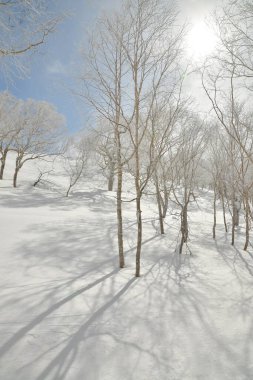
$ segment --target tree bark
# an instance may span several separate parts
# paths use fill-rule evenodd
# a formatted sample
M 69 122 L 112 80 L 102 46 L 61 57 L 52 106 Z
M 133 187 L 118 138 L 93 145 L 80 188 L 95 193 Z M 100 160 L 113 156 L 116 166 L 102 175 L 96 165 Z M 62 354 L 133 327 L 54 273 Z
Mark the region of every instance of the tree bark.
M 139 149 L 139 97 L 137 89 L 137 73 L 135 73 L 135 81 L 136 79 L 135 88 L 135 177 L 136 199 L 136 207 L 137 229 L 137 237 L 136 260 L 136 271 L 135 276 L 140 278 L 140 259 L 141 255 L 142 235 L 142 224 L 141 197 L 140 174 Z
M 16 161 L 15 170 L 13 178 L 13 187 L 17 188 L 17 180 L 18 174 L 23 165 L 24 162 L 22 162 L 23 154 L 17 156 Z
M 20 168 L 18 167 L 16 167 L 15 170 L 13 180 L 13 187 L 16 188 L 17 186 L 17 179 Z
M 188 212 L 187 207 L 188 209 L 188 204 L 185 204 L 181 212 L 181 241 L 180 243 L 179 254 L 182 254 L 183 244 L 187 242 L 188 238 Z
M 161 201 L 161 197 L 158 183 L 158 179 L 157 178 L 155 179 L 156 185 L 156 195 L 158 208 L 159 220 L 160 228 L 160 232 L 163 236 L 164 232 L 164 228 L 163 217 Z
M 250 209 L 248 197 L 246 194 L 245 199 L 245 221 L 246 225 L 245 238 L 244 251 L 246 251 L 248 247 L 249 241 L 250 222 L 250 215 L 249 211 Z
M 138 79 L 138 63 L 135 61 L 133 74 L 134 80 L 134 88 L 135 94 L 134 99 L 135 103 L 134 107 L 135 117 L 135 134 L 134 138 L 135 142 L 135 147 L 134 145 L 135 152 L 134 156 L 135 160 L 135 178 L 136 200 L 136 207 L 137 229 L 137 236 L 136 259 L 136 269 L 135 276 L 140 278 L 140 259 L 141 255 L 142 235 L 142 228 L 141 193 L 140 174 L 140 170 L 139 143 L 140 145 L 139 136 L 139 128 L 140 106 L 139 90 Z
M 232 223 L 232 234 L 231 245 L 234 246 L 235 240 L 235 223 L 234 210 L 234 206 L 233 208 Z
M 124 268 L 125 264 L 124 255 L 124 251 L 123 230 L 122 207 L 122 186 L 123 174 L 122 167 L 121 148 L 121 144 L 119 126 L 119 120 L 117 120 L 117 122 L 115 128 L 116 151 L 117 157 L 117 202 L 116 200 L 117 206 L 117 214 L 118 244 L 119 262 L 119 266 L 120 268 Z M 118 119 L 119 119 L 119 111 L 118 113 Z
M 118 241 L 119 261 L 119 266 L 120 268 L 124 268 L 125 264 L 124 256 L 123 239 L 123 229 L 122 210 L 122 169 L 120 166 L 118 174 L 117 193 L 117 218 L 118 224 L 117 222 L 118 228 Z
M 239 226 L 239 212 L 235 206 L 233 212 L 234 224 L 235 226 Z
M 164 201 L 162 203 L 162 217 L 165 218 L 167 213 L 169 201 L 168 192 L 167 186 L 165 184 L 164 186 Z
M 7 156 L 8 150 L 5 149 L 3 152 L 2 156 L 0 160 L 1 161 L 0 174 L 0 180 L 4 179 L 3 178 L 4 171 L 6 162 L 6 158 Z
M 232 217 L 232 239 L 231 244 L 234 245 L 235 241 L 235 227 L 239 226 L 239 210 L 235 202 L 237 201 L 235 200 L 237 199 L 233 198 L 233 202 L 232 211 L 233 212 Z
M 223 218 L 223 220 L 226 234 L 228 231 L 226 219 L 226 215 L 225 202 L 224 195 L 222 192 L 221 196 L 222 202 Z
M 216 218 L 217 220 L 216 215 L 216 192 L 214 188 L 214 193 L 213 208 L 214 215 L 213 226 L 213 239 L 217 238 L 216 237 L 216 225 L 217 221 Z
M 115 163 L 111 163 L 110 165 L 110 169 L 108 181 L 108 191 L 113 191 L 114 180 L 115 168 Z
M 137 191 L 136 205 L 137 219 L 137 240 L 136 259 L 136 271 L 135 275 L 136 277 L 140 277 L 140 259 L 141 253 L 142 235 L 142 227 L 141 204 L 141 200 L 140 193 L 141 192 Z
M 69 195 L 69 193 L 72 187 L 72 184 L 70 184 L 68 188 L 66 193 L 66 197 L 70 196 Z

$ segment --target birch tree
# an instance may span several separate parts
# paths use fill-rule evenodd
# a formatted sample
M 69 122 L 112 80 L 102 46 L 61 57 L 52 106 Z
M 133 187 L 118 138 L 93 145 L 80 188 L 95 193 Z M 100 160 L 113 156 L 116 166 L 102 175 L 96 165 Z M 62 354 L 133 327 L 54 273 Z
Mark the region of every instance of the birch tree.
M 89 157 L 90 147 L 89 139 L 85 136 L 79 137 L 74 138 L 70 138 L 65 151 L 63 159 L 64 161 L 64 170 L 67 175 L 69 182 L 68 189 L 67 187 L 66 197 L 68 197 L 70 192 L 73 188 L 83 176 L 87 167 Z
M 251 220 L 250 194 L 252 190 L 253 183 L 252 182 L 252 163 L 248 155 L 244 151 L 252 151 L 253 145 L 253 140 L 250 128 L 241 128 L 237 126 L 238 130 L 240 130 L 240 144 L 236 144 L 235 139 L 230 138 L 227 144 L 226 149 L 230 164 L 230 169 L 228 174 L 230 179 L 229 184 L 229 190 L 228 192 L 231 204 L 232 222 L 232 245 L 235 245 L 235 228 L 240 226 L 239 217 L 241 210 L 244 214 L 245 224 L 245 239 L 244 250 L 247 250 L 249 242 L 249 236 Z M 252 126 L 252 113 L 244 112 L 243 107 L 237 106 L 237 114 L 241 116 L 237 121 L 238 123 L 243 121 L 244 125 Z
M 183 30 L 175 25 L 177 14 L 162 1 L 158 0 L 142 0 L 134 1 L 125 1 L 121 10 L 113 16 L 100 21 L 99 33 L 96 39 L 92 39 L 91 48 L 89 55 L 90 76 L 88 82 L 88 92 L 85 96 L 96 110 L 114 125 L 117 150 L 118 191 L 117 200 L 118 219 L 119 251 L 122 252 L 122 231 L 121 215 L 122 161 L 122 153 L 121 134 L 127 132 L 131 145 L 131 151 L 128 158 L 132 160 L 133 173 L 135 185 L 137 226 L 136 277 L 140 277 L 140 261 L 142 234 L 141 197 L 144 189 L 150 178 L 155 165 L 150 161 L 146 166 L 146 176 L 141 179 L 141 157 L 140 153 L 147 142 L 147 129 L 153 122 L 154 110 L 166 94 L 176 94 L 179 77 L 176 69 L 178 61 Z M 151 146 L 149 140 L 149 152 Z
M 222 9 L 221 11 L 216 13 L 215 20 L 217 29 L 218 43 L 219 41 L 217 52 L 214 56 L 208 58 L 206 61 L 202 71 L 202 85 L 212 105 L 214 113 L 221 126 L 232 139 L 242 148 L 249 159 L 253 164 L 253 159 L 252 152 L 247 145 L 243 144 L 240 139 L 241 137 L 240 130 L 251 127 L 249 125 L 245 125 L 242 121 L 238 123 L 241 113 L 238 113 L 238 104 L 244 103 L 244 107 L 250 109 L 252 99 L 253 57 L 253 7 L 250 1 L 244 0 L 240 1 L 236 0 L 229 0 Z
M 116 14 L 115 15 L 102 18 L 97 23 L 95 32 L 90 37 L 88 54 L 85 58 L 86 68 L 85 74 L 82 78 L 85 87 L 84 96 L 85 98 L 95 111 L 99 115 L 112 127 L 115 146 L 115 170 L 117 177 L 117 225 L 118 243 L 119 267 L 123 268 L 125 265 L 123 235 L 122 202 L 122 186 L 124 159 L 122 157 L 122 150 L 121 137 L 125 130 L 125 125 L 122 119 L 122 105 L 124 94 L 123 83 L 126 75 L 122 41 L 123 36 L 125 32 L 125 26 L 120 15 Z
M 113 125 L 107 120 L 102 119 L 97 127 L 94 131 L 94 136 L 95 144 L 94 149 L 96 153 L 97 161 L 98 166 L 101 170 L 102 175 L 106 178 L 108 191 L 113 191 L 114 182 L 116 175 L 117 162 L 116 153 L 116 145 L 114 129 Z
M 13 148 L 17 154 L 15 162 L 15 170 L 13 180 L 13 186 L 16 187 L 18 174 L 21 169 L 26 162 L 51 155 L 57 154 L 61 151 L 60 140 L 64 129 L 65 121 L 64 117 L 58 113 L 54 106 L 46 102 L 39 102 L 29 98 L 28 100 L 19 102 L 19 123 L 20 129 L 13 142 Z
M 229 169 L 226 176 L 228 183 L 227 195 L 231 204 L 232 226 L 232 246 L 235 242 L 235 229 L 239 224 L 239 210 L 241 202 L 245 211 L 246 233 L 246 240 L 244 248 L 247 249 L 249 237 L 249 220 L 250 208 L 247 198 L 251 187 L 248 181 L 249 172 L 253 163 L 252 146 L 252 124 L 250 115 L 251 111 L 252 94 L 253 62 L 253 7 L 251 2 L 247 0 L 229 0 L 225 5 L 221 11 L 216 13 L 215 18 L 219 41 L 219 48 L 216 55 L 208 59 L 203 69 L 202 76 L 202 83 L 205 91 L 212 105 L 215 116 L 220 124 L 220 128 L 226 132 L 228 141 L 224 145 L 228 159 L 229 165 Z
M 169 194 L 170 190 L 168 186 L 169 167 L 172 165 L 172 161 L 168 159 L 168 154 L 178 141 L 178 136 L 175 132 L 184 112 L 184 111 L 187 100 L 181 100 L 181 89 L 179 86 L 179 91 L 177 95 L 174 91 L 172 100 L 170 95 L 164 96 L 164 100 L 160 100 L 159 105 L 155 106 L 151 114 L 151 119 L 144 140 L 148 140 L 145 145 L 146 155 L 141 154 L 142 160 L 148 164 L 147 169 L 144 176 L 141 169 L 142 192 L 143 192 L 148 181 L 151 179 L 154 183 L 158 210 L 160 229 L 161 234 L 165 234 L 163 221 L 166 216 L 168 206 Z M 174 100 L 178 97 L 176 101 Z
M 187 112 L 183 121 L 182 122 L 180 133 L 180 140 L 179 144 L 174 152 L 175 157 L 174 158 L 171 170 L 172 186 L 172 193 L 173 197 L 171 199 L 180 207 L 180 231 L 181 237 L 179 247 L 179 254 L 181 254 L 183 249 L 183 245 L 188 242 L 189 233 L 188 210 L 190 202 L 195 200 L 194 192 L 197 186 L 198 167 L 205 145 L 203 122 L 193 115 Z
M 131 104 L 128 114 L 128 130 L 132 144 L 134 155 L 134 172 L 136 203 L 137 233 L 136 266 L 135 276 L 140 277 L 140 266 L 142 235 L 142 220 L 141 199 L 143 191 L 149 179 L 152 171 L 149 168 L 147 177 L 142 182 L 141 175 L 141 145 L 147 132 L 148 126 L 152 121 L 152 114 L 154 107 L 165 94 L 175 91 L 175 83 L 177 83 L 176 66 L 178 63 L 180 51 L 180 46 L 182 38 L 182 30 L 175 27 L 177 16 L 174 10 L 165 5 L 163 1 L 156 0 L 127 1 L 124 11 L 124 15 L 127 15 L 126 20 L 128 26 L 122 42 L 124 53 L 130 70 L 129 77 L 129 97 Z
M 227 179 L 227 174 L 229 166 L 228 159 L 224 145 L 223 138 L 224 140 L 224 135 L 220 133 L 217 124 L 211 124 L 210 127 L 211 131 L 209 135 L 208 153 L 207 157 L 208 161 L 208 165 L 206 168 L 208 174 L 211 175 L 213 194 L 213 227 L 212 231 L 214 240 L 216 237 L 217 213 L 217 203 L 220 198 L 222 207 L 224 227 L 226 234 L 228 231 L 226 214 L 227 186 L 228 186 Z

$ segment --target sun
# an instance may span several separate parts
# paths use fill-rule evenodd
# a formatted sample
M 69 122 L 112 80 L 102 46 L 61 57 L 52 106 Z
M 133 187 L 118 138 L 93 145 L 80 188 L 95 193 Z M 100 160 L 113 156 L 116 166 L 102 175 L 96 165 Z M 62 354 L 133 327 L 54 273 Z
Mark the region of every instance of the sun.
M 215 48 L 217 44 L 217 39 L 213 30 L 203 21 L 199 21 L 194 23 L 187 37 L 186 41 L 186 45 L 187 53 L 192 59 L 196 61 L 200 61 L 204 59 L 209 55 L 214 52 Z

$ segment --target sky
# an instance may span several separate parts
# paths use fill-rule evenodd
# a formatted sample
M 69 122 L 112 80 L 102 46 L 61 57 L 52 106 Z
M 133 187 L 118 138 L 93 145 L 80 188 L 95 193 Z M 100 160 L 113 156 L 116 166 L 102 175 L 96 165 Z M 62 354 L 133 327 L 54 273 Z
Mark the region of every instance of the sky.
M 15 77 L 6 79 L 2 72 L 0 75 L 0 92 L 7 89 L 15 96 L 22 99 L 31 98 L 39 100 L 44 100 L 54 104 L 60 113 L 66 116 L 67 126 L 70 132 L 74 132 L 86 127 L 91 119 L 91 110 L 73 93 L 80 82 L 78 79 L 82 68 L 81 49 L 85 49 L 87 42 L 87 38 L 88 30 L 92 28 L 96 19 L 100 13 L 105 11 L 109 12 L 115 8 L 120 2 L 120 0 L 55 0 L 49 2 L 50 10 L 67 15 L 65 19 L 59 24 L 56 31 L 50 35 L 45 44 L 27 59 L 28 71 L 27 75 L 21 78 Z M 194 23 L 198 20 L 205 17 L 210 10 L 212 10 L 217 0 L 171 0 L 179 5 L 183 18 L 186 17 Z M 194 80 L 190 80 L 188 85 L 190 91 L 196 84 Z

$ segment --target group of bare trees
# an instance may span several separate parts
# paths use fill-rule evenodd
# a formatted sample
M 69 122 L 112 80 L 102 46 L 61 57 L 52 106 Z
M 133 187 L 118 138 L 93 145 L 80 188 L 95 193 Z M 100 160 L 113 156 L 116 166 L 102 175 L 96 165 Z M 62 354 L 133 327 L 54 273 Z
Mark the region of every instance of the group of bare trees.
M 17 180 L 19 172 L 26 162 L 59 153 L 61 149 L 60 141 L 65 123 L 64 117 L 58 113 L 54 106 L 45 101 L 36 101 L 32 99 L 22 100 L 18 99 L 6 92 L 0 93 L 0 156 L 1 166 L 0 171 L 1 175 L 0 178 L 3 179 L 7 156 L 9 151 L 13 151 L 16 153 L 15 164 L 15 169 L 13 177 L 13 186 L 17 187 Z
M 124 171 L 130 172 L 134 180 L 135 192 L 137 235 L 136 254 L 136 276 L 140 276 L 140 263 L 142 236 L 142 213 L 141 200 L 147 186 L 153 187 L 157 202 L 161 235 L 164 234 L 164 221 L 170 199 L 179 207 L 181 226 L 180 254 L 188 238 L 188 205 L 194 199 L 203 155 L 212 165 L 207 171 L 212 176 L 212 187 L 214 191 L 214 216 L 213 237 L 216 237 L 216 211 L 217 201 L 221 200 L 225 230 L 228 231 L 227 212 L 231 213 L 232 245 L 235 240 L 235 228 L 239 223 L 241 205 L 244 212 L 246 227 L 246 239 L 244 250 L 248 247 L 251 216 L 252 181 L 251 176 L 253 159 L 252 152 L 252 113 L 249 106 L 252 88 L 251 80 L 253 71 L 252 43 L 253 37 L 253 7 L 249 1 L 228 1 L 225 7 L 215 13 L 215 29 L 219 42 L 216 52 L 204 62 L 202 69 L 202 85 L 211 103 L 213 113 L 210 121 L 205 122 L 195 115 L 182 95 L 181 88 L 185 70 L 180 63 L 184 35 L 185 31 L 178 21 L 176 12 L 161 0 L 124 1 L 121 10 L 99 20 L 95 32 L 90 39 L 89 50 L 86 55 L 87 69 L 82 79 L 85 87 L 84 96 L 95 110 L 101 124 L 107 125 L 107 130 L 98 146 L 98 153 L 107 171 L 108 189 L 112 189 L 114 178 L 117 178 L 118 245 L 120 267 L 124 266 L 123 230 L 122 217 L 122 184 Z
M 124 1 L 121 10 L 110 16 L 99 19 L 94 33 L 90 39 L 89 50 L 86 56 L 86 71 L 83 77 L 85 89 L 84 95 L 102 120 L 108 127 L 110 131 L 99 145 L 98 149 L 110 173 L 109 178 L 117 176 L 117 210 L 119 261 L 120 268 L 124 267 L 123 228 L 122 215 L 122 192 L 123 170 L 132 174 L 135 190 L 136 219 L 137 229 L 136 260 L 136 277 L 140 276 L 140 263 L 142 239 L 142 197 L 148 185 L 153 183 L 156 190 L 160 219 L 161 233 L 164 233 L 163 219 L 166 215 L 169 194 L 173 194 L 179 205 L 182 205 L 182 198 L 176 195 L 177 186 L 173 176 L 172 162 L 177 166 L 177 181 L 186 188 L 182 210 L 182 236 L 183 242 L 187 241 L 187 231 L 186 210 L 192 190 L 198 158 L 199 139 L 189 140 L 190 132 L 186 133 L 186 123 L 186 118 L 194 120 L 191 124 L 194 131 L 199 122 L 187 108 L 186 102 L 182 97 L 182 87 L 183 69 L 180 65 L 184 27 L 179 25 L 176 11 L 163 1 L 157 0 Z M 181 161 L 180 153 L 184 158 L 184 168 L 179 168 Z M 168 183 L 173 178 L 173 191 Z M 107 188 L 111 188 L 111 179 Z
M 204 160 L 209 163 L 204 169 L 207 176 L 211 176 L 211 186 L 214 194 L 213 205 L 214 218 L 212 238 L 216 238 L 217 208 L 219 200 L 222 209 L 225 232 L 229 230 L 228 215 L 231 214 L 231 243 L 235 244 L 235 230 L 239 223 L 239 211 L 243 210 L 246 228 L 244 250 L 248 247 L 252 216 L 253 180 L 252 126 L 253 116 L 250 105 L 252 92 L 253 62 L 253 8 L 250 1 L 228 0 L 225 7 L 214 14 L 215 29 L 219 43 L 216 52 L 205 60 L 201 71 L 202 85 L 212 107 L 211 120 L 203 121 L 193 110 L 192 102 L 183 96 L 183 85 L 187 64 L 183 58 L 183 44 L 186 30 L 179 18 L 174 5 L 164 0 L 124 0 L 119 10 L 98 19 L 85 52 L 85 70 L 82 77 L 84 90 L 81 94 L 95 111 L 94 122 L 95 126 L 90 134 L 76 136 L 69 138 L 64 150 L 58 144 L 64 121 L 51 104 L 30 100 L 17 100 L 7 92 L 0 94 L 0 178 L 3 178 L 7 155 L 10 150 L 16 151 L 16 161 L 13 185 L 17 186 L 17 175 L 25 162 L 62 152 L 64 170 L 69 181 L 66 196 L 83 176 L 91 156 L 106 179 L 109 191 L 116 189 L 118 251 L 120 268 L 125 267 L 123 216 L 123 201 L 122 197 L 125 172 L 131 175 L 134 191 L 133 202 L 135 202 L 137 234 L 136 241 L 136 277 L 140 277 L 140 270 L 143 228 L 142 221 L 142 200 L 145 193 L 152 193 L 156 198 L 161 235 L 165 233 L 164 221 L 171 201 L 179 209 L 180 235 L 178 250 L 180 254 L 189 237 L 189 222 L 188 213 L 190 203 L 196 199 L 196 190 L 200 184 Z M 41 45 L 60 20 L 46 11 L 45 2 L 36 0 L 16 2 L 11 0 L 0 1 L 0 25 L 7 37 L 0 40 L 0 60 L 17 57 Z M 20 22 L 21 13 L 27 22 Z M 14 38 L 9 31 L 16 30 Z
M 214 19 L 218 42 L 218 48 L 216 54 L 207 59 L 202 70 L 202 85 L 212 106 L 215 127 L 212 139 L 212 160 L 213 164 L 212 171 L 214 194 L 214 220 L 213 237 L 215 237 L 216 215 L 216 200 L 220 199 L 222 204 L 225 230 L 228 230 L 226 219 L 226 204 L 231 214 L 232 233 L 231 244 L 235 244 L 235 229 L 239 224 L 239 212 L 243 211 L 246 229 L 244 250 L 248 248 L 250 226 L 252 218 L 251 205 L 253 186 L 252 176 L 253 154 L 253 116 L 251 108 L 252 97 L 253 59 L 253 7 L 251 2 L 247 0 L 227 2 L 224 8 L 216 12 Z
M 249 143 L 253 145 L 252 137 L 248 133 L 242 136 L 243 128 L 240 132 L 240 144 L 235 143 L 236 139 L 231 136 L 227 136 L 225 131 L 219 130 L 217 125 L 213 127 L 217 134 L 211 138 L 209 157 L 209 171 L 211 175 L 212 188 L 214 193 L 214 213 L 213 238 L 216 238 L 216 223 L 217 205 L 219 200 L 222 207 L 224 227 L 227 234 L 228 230 L 228 218 L 230 218 L 231 230 L 231 245 L 235 244 L 235 229 L 240 226 L 240 214 L 243 214 L 245 223 L 245 239 L 244 250 L 247 250 L 249 243 L 249 236 L 252 218 L 253 175 L 253 169 L 252 164 L 241 145 L 248 144 L 249 149 Z
M 0 96 L 0 179 L 3 179 L 4 171 L 8 152 L 11 150 L 16 152 L 15 169 L 13 180 L 13 186 L 16 187 L 18 174 L 25 163 L 29 161 L 62 153 L 63 143 L 61 139 L 65 120 L 63 116 L 58 113 L 55 107 L 47 102 L 32 100 L 34 99 L 19 100 L 7 92 L 2 92 Z M 4 0 L 0 2 L 0 62 L 1 74 L 7 81 L 12 80 L 13 76 L 27 74 L 28 63 L 25 59 L 45 43 L 49 35 L 54 32 L 58 24 L 65 16 L 61 13 L 56 14 L 50 10 L 47 1 L 41 0 Z M 41 180 L 46 171 L 40 171 L 40 175 L 34 184 L 37 185 Z M 71 175 L 70 188 L 74 186 L 73 181 L 76 182 Z M 80 159 L 80 155 L 78 155 L 78 163 Z

